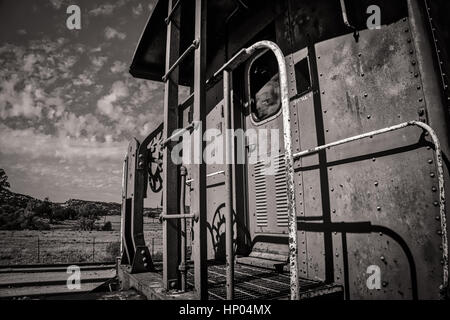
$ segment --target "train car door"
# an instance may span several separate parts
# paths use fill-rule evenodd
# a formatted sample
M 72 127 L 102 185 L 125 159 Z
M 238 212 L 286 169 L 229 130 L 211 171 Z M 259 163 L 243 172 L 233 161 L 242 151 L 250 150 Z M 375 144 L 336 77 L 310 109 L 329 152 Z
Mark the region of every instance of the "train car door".
M 263 52 L 247 63 L 245 75 L 246 79 L 246 88 L 245 93 L 247 98 L 245 123 L 246 127 L 247 170 L 248 188 L 248 209 L 250 233 L 253 239 L 259 235 L 270 236 L 280 236 L 288 234 L 288 207 L 286 191 L 286 183 L 284 165 L 284 155 L 280 91 L 280 86 L 277 61 L 272 52 Z

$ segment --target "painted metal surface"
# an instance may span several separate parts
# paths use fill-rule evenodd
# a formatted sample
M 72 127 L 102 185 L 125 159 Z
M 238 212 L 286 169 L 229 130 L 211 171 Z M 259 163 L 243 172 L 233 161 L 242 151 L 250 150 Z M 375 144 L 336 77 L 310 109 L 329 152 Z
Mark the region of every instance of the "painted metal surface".
M 153 270 L 153 262 L 145 242 L 143 231 L 143 208 L 145 184 L 147 183 L 146 176 L 146 171 L 138 169 L 138 154 L 140 143 L 134 138 L 128 146 L 128 150 L 124 168 L 124 184 L 122 204 L 122 215 L 121 219 L 122 223 L 121 229 L 122 236 L 121 240 L 123 252 L 121 263 L 129 266 L 131 273 L 147 272 Z
M 194 195 L 191 202 L 191 209 L 199 213 L 199 220 L 194 224 L 192 241 L 195 279 L 195 288 L 198 298 L 204 300 L 208 300 L 208 284 L 207 282 L 208 272 L 206 264 L 207 256 L 207 210 L 206 187 L 206 164 L 200 160 L 200 164 L 196 165 L 192 171 Z M 195 0 L 195 34 L 194 38 L 199 40 L 199 44 L 194 54 L 194 86 L 193 120 L 201 122 L 202 126 L 199 132 L 199 136 L 202 137 L 206 128 L 206 90 L 205 86 L 206 78 L 206 54 L 207 40 L 206 36 L 207 20 L 207 6 L 205 0 Z M 199 150 L 204 150 L 205 143 L 201 139 L 197 139 L 196 143 L 198 143 Z M 203 155 L 196 155 L 201 157 Z
M 445 193 L 444 174 L 443 159 L 439 140 L 434 130 L 425 123 L 417 121 L 412 121 L 378 130 L 330 143 L 307 150 L 306 150 L 293 154 L 294 160 L 297 160 L 308 155 L 332 148 L 341 145 L 364 139 L 371 138 L 375 136 L 384 134 L 405 128 L 409 126 L 417 126 L 425 130 L 432 138 L 435 151 L 435 155 L 437 170 L 439 189 L 439 219 L 441 222 L 442 252 L 443 278 L 441 288 L 442 290 L 446 291 L 448 287 L 448 242 L 446 216 L 446 206 Z
M 348 230 L 339 245 L 325 246 L 325 254 L 338 263 L 343 273 L 338 273 L 334 264 L 325 264 L 325 271 L 330 272 L 333 280 L 344 279 L 347 272 L 348 296 L 353 299 L 368 298 L 439 298 L 439 286 L 443 278 L 441 265 L 442 249 L 440 225 L 439 202 L 433 188 L 438 184 L 433 151 L 427 149 L 427 139 L 422 130 L 411 128 L 389 133 L 384 136 L 373 136 L 370 140 L 358 142 L 322 151 L 327 161 L 319 163 L 327 172 L 327 188 L 321 188 L 330 220 L 326 223 L 331 226 L 336 221 L 348 224 Z M 315 44 L 319 88 L 323 136 L 325 143 L 343 139 L 373 130 L 394 125 L 398 122 L 416 120 L 427 121 L 427 115 L 419 112 L 424 106 L 424 96 L 417 57 L 411 40 L 411 31 L 407 18 L 378 30 L 360 32 L 359 43 L 350 34 Z M 367 267 L 377 264 L 381 269 L 384 285 L 381 291 L 370 291 L 365 284 Z M 366 221 L 386 228 L 381 239 L 373 232 L 355 234 L 350 222 Z M 335 252 L 334 246 L 342 246 L 342 252 Z M 322 233 L 333 235 L 331 230 Z M 308 249 L 315 250 L 308 244 Z
M 433 299 L 448 288 L 448 250 L 444 184 L 448 182 L 448 172 L 442 161 L 448 153 L 448 141 L 437 82 L 435 78 L 431 48 L 424 31 L 417 0 L 409 0 L 408 7 L 410 18 L 401 16 L 403 9 L 393 9 L 386 24 L 379 30 L 363 30 L 357 39 L 348 31 L 354 19 L 351 10 L 347 14 L 347 26 L 335 23 L 342 20 L 339 1 L 309 3 L 288 1 L 290 9 L 276 21 L 276 37 L 286 54 L 294 52 L 286 57 L 278 50 L 278 61 L 286 59 L 282 78 L 284 78 L 282 114 L 266 127 L 284 129 L 281 166 L 285 174 L 277 175 L 271 182 L 261 176 L 261 164 L 250 170 L 249 197 L 257 202 L 257 219 L 249 217 L 246 223 L 235 223 L 244 216 L 243 209 L 235 210 L 235 221 L 229 226 L 230 208 L 239 206 L 237 199 L 244 194 L 228 189 L 237 182 L 228 183 L 229 171 L 222 165 L 194 166 L 189 167 L 189 179 L 191 210 L 200 214 L 200 222 L 194 224 L 195 285 L 200 299 L 207 295 L 203 262 L 208 258 L 229 258 L 230 247 L 240 246 L 239 233 L 252 242 L 257 234 L 246 229 L 253 221 L 267 231 L 273 202 L 276 213 L 274 222 L 287 231 L 290 239 L 291 298 L 298 297 L 298 271 L 301 277 L 344 285 L 347 299 L 405 299 L 412 298 Z M 186 109 L 194 101 L 194 119 L 202 122 L 205 128 L 227 128 L 223 110 L 234 98 L 223 99 L 222 74 L 237 68 L 263 48 L 276 49 L 276 44 L 266 41 L 240 51 L 222 68 L 217 69 L 230 51 L 235 52 L 245 44 L 229 40 L 224 51 L 218 51 L 207 67 L 202 40 L 196 52 L 196 70 L 194 90 L 181 109 Z M 382 268 L 382 290 L 371 291 L 367 287 L 367 268 L 371 264 Z M 307 92 L 300 91 L 296 72 L 302 60 L 308 64 L 311 87 Z M 201 20 L 206 16 L 197 14 L 206 8 L 197 0 L 196 33 L 203 33 Z M 229 39 L 238 39 L 240 28 L 230 30 Z M 204 86 L 205 72 L 216 75 Z M 181 117 L 177 127 L 189 124 Z M 229 190 L 235 201 L 232 205 L 227 197 Z M 241 113 L 240 101 L 232 111 Z M 226 244 L 221 254 L 216 243 Z M 289 202 L 287 213 L 279 209 Z M 286 190 L 285 195 L 276 193 L 277 188 Z M 439 150 L 439 138 L 442 142 L 442 157 Z M 266 251 L 255 252 L 265 257 Z M 256 33 L 257 26 L 248 33 Z M 228 273 L 228 284 L 233 283 Z
M 180 259 L 179 222 L 177 219 L 163 220 L 163 281 L 165 289 L 174 289 L 179 287 L 179 282 L 180 278 L 178 270 Z M 163 213 L 168 215 L 179 213 L 179 177 L 178 166 L 171 161 L 171 153 L 173 145 L 169 144 L 163 151 Z M 180 119 L 180 115 L 178 111 L 178 91 L 179 69 L 175 69 L 170 75 L 170 79 L 165 82 L 164 99 L 164 126 L 163 139 L 169 138 L 175 130 L 179 128 Z M 178 10 L 173 14 L 167 27 L 166 40 L 166 52 L 165 69 L 167 72 L 178 58 L 180 49 L 180 31 L 175 25 L 180 23 L 180 11 Z M 170 12 L 173 5 L 173 0 L 168 0 L 168 12 Z
M 231 108 L 232 108 L 231 97 L 231 91 L 232 85 L 231 81 L 232 77 L 229 71 L 225 70 L 223 77 L 224 103 L 224 112 L 225 134 L 223 135 L 225 138 L 225 157 L 226 161 L 225 166 L 225 195 L 226 211 L 225 215 L 226 225 L 226 230 L 225 234 L 226 238 L 226 275 L 227 297 L 228 301 L 234 299 L 234 255 L 233 238 L 234 240 L 233 231 L 233 192 L 232 187 L 233 183 L 232 178 L 232 153 L 232 136 L 230 136 L 228 129 L 232 127 Z

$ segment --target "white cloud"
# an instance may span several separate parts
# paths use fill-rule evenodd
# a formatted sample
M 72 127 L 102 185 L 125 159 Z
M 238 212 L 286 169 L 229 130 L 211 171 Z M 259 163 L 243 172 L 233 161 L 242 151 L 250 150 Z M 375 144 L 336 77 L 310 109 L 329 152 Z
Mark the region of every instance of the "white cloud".
M 110 4 L 104 4 L 90 11 L 89 14 L 90 14 L 94 16 L 105 15 L 111 15 L 113 12 L 115 8 L 114 5 Z
M 139 3 L 138 6 L 132 8 L 132 10 L 133 14 L 137 15 L 141 15 L 143 12 L 143 7 L 141 3 Z
M 114 61 L 114 62 L 110 70 L 114 73 L 119 73 L 124 72 L 127 68 L 127 67 L 126 63 L 119 61 Z
M 50 0 L 50 1 L 52 5 L 55 9 L 60 9 L 62 5 L 63 0 Z
M 26 84 L 22 90 L 16 91 L 14 88 L 19 81 L 17 75 L 13 75 L 10 80 L 2 80 L 0 87 L 2 89 L 0 92 L 0 118 L 4 119 L 12 117 L 22 116 L 26 118 L 40 118 L 42 110 L 42 107 L 35 104 L 35 97 L 36 89 L 30 84 Z
M 106 27 L 105 30 L 105 37 L 108 39 L 118 38 L 118 39 L 122 40 L 126 38 L 126 34 L 118 31 L 115 29 L 110 27 Z
M 97 108 L 100 113 L 105 115 L 114 120 L 118 120 L 122 115 L 122 109 L 120 106 L 116 106 L 113 104 L 120 99 L 128 96 L 129 94 L 128 88 L 125 86 L 124 82 L 120 81 L 113 82 L 113 84 L 109 94 L 101 98 L 97 103 Z
M 16 130 L 10 128 L 0 123 L 0 131 L 3 133 L 0 136 L 0 149 L 2 154 L 21 156 L 25 156 L 29 159 L 36 159 L 42 157 L 55 157 L 58 159 L 65 159 L 71 161 L 75 159 L 89 159 L 93 158 L 115 160 L 121 160 L 126 151 L 126 142 L 100 142 L 95 140 L 83 138 L 72 138 L 65 136 L 53 136 L 41 133 L 31 128 Z
M 29 72 L 31 72 L 33 69 L 34 64 L 38 61 L 38 59 L 36 55 L 32 53 L 27 55 L 24 58 L 24 63 L 23 67 L 24 71 Z
M 105 64 L 108 59 L 106 56 L 95 57 L 95 56 L 91 58 L 91 60 L 94 66 L 96 66 L 98 68 L 102 68 L 104 64 Z
M 81 74 L 75 79 L 73 80 L 73 84 L 76 86 L 82 86 L 82 85 L 86 86 L 90 86 L 95 83 L 94 82 L 91 75 L 86 71 Z

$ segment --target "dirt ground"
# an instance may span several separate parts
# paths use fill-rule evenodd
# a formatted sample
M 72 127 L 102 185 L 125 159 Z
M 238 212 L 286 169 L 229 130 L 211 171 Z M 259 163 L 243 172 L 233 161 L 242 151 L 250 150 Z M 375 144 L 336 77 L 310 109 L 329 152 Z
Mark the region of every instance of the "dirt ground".
M 19 231 L 0 231 L 0 265 L 47 263 L 103 262 L 110 261 L 114 261 L 114 251 L 111 247 L 111 243 L 120 242 L 120 216 L 109 216 L 98 221 L 100 224 L 111 220 L 113 231 L 76 231 L 75 228 L 76 221 L 67 221 L 60 224 L 52 225 L 52 230 L 46 231 L 33 231 L 29 230 Z M 154 258 L 160 257 L 162 250 L 162 226 L 156 219 L 148 218 L 144 218 L 144 230 L 146 243 Z

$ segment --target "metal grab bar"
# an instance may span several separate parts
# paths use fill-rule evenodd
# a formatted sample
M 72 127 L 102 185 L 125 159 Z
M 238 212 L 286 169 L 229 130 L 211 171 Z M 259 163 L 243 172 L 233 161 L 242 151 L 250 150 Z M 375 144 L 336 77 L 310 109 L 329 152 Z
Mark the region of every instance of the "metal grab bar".
M 196 220 L 198 219 L 198 215 L 194 213 L 190 213 L 192 214 L 162 214 L 158 217 L 162 220 L 179 219 L 192 219 Z
M 207 178 L 210 177 L 216 176 L 221 174 L 225 174 L 225 171 L 223 170 L 215 172 L 214 172 L 206 175 Z M 195 179 L 189 179 L 184 183 L 189 184 L 195 181 Z
M 232 176 L 233 171 L 231 158 L 233 153 L 232 150 L 232 137 L 230 137 L 230 133 L 226 130 L 225 139 L 225 152 L 226 156 L 225 175 L 225 223 L 226 231 L 225 229 L 226 255 L 226 291 L 227 300 L 234 300 L 234 270 L 233 233 L 233 194 L 232 185 L 233 181 Z M 231 100 L 232 76 L 232 72 L 225 70 L 223 72 L 224 116 L 224 120 L 226 124 L 226 128 L 232 128 L 233 125 L 232 120 L 231 109 L 232 105 Z
M 186 291 L 187 267 L 186 266 L 187 237 L 186 230 L 186 219 L 182 219 L 181 224 L 181 259 L 179 267 L 179 270 L 181 274 L 181 291 L 184 292 Z M 185 166 L 181 166 L 180 171 L 181 182 L 180 189 L 180 211 L 181 215 L 185 216 L 185 195 L 187 170 Z
M 444 176 L 442 153 L 439 140 L 437 135 L 433 129 L 425 123 L 418 121 L 410 121 L 401 124 L 389 127 L 359 135 L 337 141 L 310 149 L 302 151 L 293 155 L 294 160 L 297 160 L 308 155 L 351 142 L 398 130 L 411 126 L 417 126 L 425 130 L 429 134 L 433 141 L 435 148 L 436 162 L 438 174 L 439 187 L 440 201 L 439 199 L 442 240 L 442 253 L 443 275 L 443 281 L 441 291 L 447 291 L 448 287 L 448 278 L 449 274 L 448 267 L 448 242 L 447 233 L 445 193 Z
M 199 47 L 199 41 L 198 39 L 194 39 L 192 43 L 182 54 L 169 69 L 166 74 L 162 77 L 162 81 L 165 82 L 166 82 L 169 76 L 175 69 L 187 56 L 190 53 Z
M 161 142 L 161 147 L 165 149 L 170 142 L 178 141 L 178 138 L 182 137 L 186 132 L 191 132 L 189 131 L 194 130 L 199 127 L 200 124 L 196 121 L 193 121 L 184 128 L 178 130 L 173 134 L 172 135 Z
M 178 0 L 172 8 L 168 15 L 165 19 L 165 23 L 168 24 L 169 24 L 170 21 L 174 13 L 178 8 L 181 3 L 182 0 Z
M 282 112 L 283 122 L 284 147 L 285 153 L 284 155 L 288 205 L 289 245 L 290 284 L 291 300 L 299 300 L 299 294 L 298 266 L 297 255 L 297 219 L 295 201 L 294 161 L 292 151 L 290 113 L 288 87 L 287 70 L 284 54 L 280 48 L 272 41 L 263 40 L 258 42 L 251 46 L 240 51 L 217 72 L 210 81 L 214 82 L 219 78 L 220 74 L 234 69 L 253 55 L 260 50 L 269 50 L 273 52 L 278 63 Z

